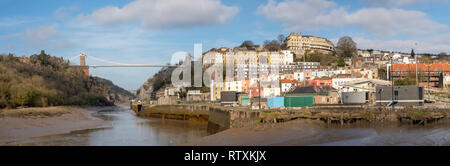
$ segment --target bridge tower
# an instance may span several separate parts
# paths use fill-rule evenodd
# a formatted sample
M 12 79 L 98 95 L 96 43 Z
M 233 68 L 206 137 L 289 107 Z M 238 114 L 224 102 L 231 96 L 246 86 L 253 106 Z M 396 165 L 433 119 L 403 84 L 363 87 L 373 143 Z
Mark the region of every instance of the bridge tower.
M 86 66 L 86 56 L 83 52 L 81 53 L 80 54 L 80 66 L 85 75 L 85 77 L 89 78 L 89 66 Z
M 86 66 L 85 55 L 83 52 L 81 53 L 80 54 L 80 66 Z

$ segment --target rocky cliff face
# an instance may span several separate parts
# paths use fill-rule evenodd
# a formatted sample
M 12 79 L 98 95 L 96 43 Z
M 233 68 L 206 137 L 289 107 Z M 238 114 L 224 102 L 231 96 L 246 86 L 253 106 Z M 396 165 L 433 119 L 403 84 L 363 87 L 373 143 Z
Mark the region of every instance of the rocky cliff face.
M 164 68 L 160 70 L 160 71 L 150 78 L 137 90 L 136 95 L 138 99 L 149 101 L 148 100 L 154 99 L 157 92 L 165 89 L 163 88 L 171 84 L 171 75 L 174 69 L 175 68 Z
M 91 90 L 103 95 L 108 100 L 115 103 L 126 103 L 130 101 L 128 100 L 134 99 L 136 96 L 132 93 L 122 88 L 115 85 L 109 80 L 97 77 L 91 77 L 90 80 L 91 86 L 92 84 Z

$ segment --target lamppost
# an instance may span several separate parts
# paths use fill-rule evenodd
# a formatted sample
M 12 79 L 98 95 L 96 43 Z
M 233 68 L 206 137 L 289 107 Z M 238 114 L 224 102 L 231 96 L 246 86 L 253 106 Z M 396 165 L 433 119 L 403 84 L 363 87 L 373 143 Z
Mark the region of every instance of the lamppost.
M 392 67 L 393 60 L 391 56 L 390 61 L 391 66 L 390 64 L 390 66 L 391 70 L 390 68 L 391 78 L 391 83 L 392 93 L 391 97 L 392 101 L 391 100 L 392 110 L 396 109 L 395 108 L 394 103 L 394 83 L 393 70 L 392 72 L 393 66 Z
M 430 87 L 431 89 L 430 82 L 430 77 L 431 79 L 430 73 L 431 71 L 430 70 L 431 64 L 427 64 L 426 67 L 427 65 L 428 75 L 427 83 L 428 85 L 428 97 L 430 98 L 431 97 L 430 92 Z
M 413 49 L 411 53 L 411 56 L 414 56 L 415 60 L 416 68 L 416 85 L 418 86 L 419 85 L 418 80 L 418 67 L 417 60 L 417 56 L 415 56 L 414 49 Z M 417 47 L 417 43 L 415 43 L 415 47 Z
M 259 74 L 258 77 L 258 85 L 259 99 L 259 110 L 261 110 L 261 88 Z

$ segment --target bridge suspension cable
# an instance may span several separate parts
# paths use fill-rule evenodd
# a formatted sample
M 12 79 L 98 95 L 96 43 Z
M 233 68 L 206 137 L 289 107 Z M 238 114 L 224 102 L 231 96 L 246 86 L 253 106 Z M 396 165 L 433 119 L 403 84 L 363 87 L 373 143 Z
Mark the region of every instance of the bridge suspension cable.
M 90 56 L 84 55 L 87 57 L 92 59 L 96 61 L 103 62 L 109 64 L 114 64 L 112 65 L 85 65 L 89 67 L 95 67 L 93 68 L 100 67 L 176 67 L 172 65 L 162 65 L 144 64 L 128 64 L 116 62 L 92 56 Z M 69 58 L 70 61 L 75 59 L 81 56 L 79 55 Z
M 74 56 L 70 58 L 67 59 L 70 61 L 71 61 L 77 58 L 79 58 L 79 55 L 75 55 L 77 56 Z
M 107 63 L 119 65 L 128 65 L 126 64 L 116 62 L 103 59 L 94 57 L 95 56 L 85 56 L 91 58 L 95 60 Z

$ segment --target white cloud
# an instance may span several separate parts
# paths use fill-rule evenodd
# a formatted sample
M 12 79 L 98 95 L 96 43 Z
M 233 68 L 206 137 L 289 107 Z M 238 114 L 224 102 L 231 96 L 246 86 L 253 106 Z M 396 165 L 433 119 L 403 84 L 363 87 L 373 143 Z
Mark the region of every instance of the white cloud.
M 385 40 L 369 39 L 362 37 L 353 37 L 353 39 L 357 44 L 358 49 L 372 49 L 389 51 L 393 51 L 410 52 L 412 48 L 419 53 L 436 53 L 445 52 L 450 53 L 450 33 L 446 33 L 444 34 L 431 36 L 424 38 L 420 38 L 400 40 Z M 338 39 L 330 39 L 335 43 L 337 43 Z
M 400 9 L 370 8 L 363 8 L 351 13 L 344 8 L 339 6 L 334 2 L 323 0 L 306 0 L 302 1 L 296 0 L 287 0 L 279 3 L 272 0 L 269 0 L 269 4 L 259 6 L 257 12 L 273 20 L 281 21 L 286 29 L 292 31 L 314 30 L 332 28 L 360 28 L 368 32 L 374 33 L 379 36 L 393 36 L 403 34 L 423 35 L 442 30 L 447 29 L 447 26 L 436 22 L 430 19 L 427 14 L 419 11 L 406 10 Z
M 405 6 L 418 3 L 430 3 L 435 2 L 446 3 L 450 2 L 450 0 L 362 0 L 362 1 L 371 5 L 380 6 L 385 6 L 389 7 L 394 6 Z
M 66 6 L 58 8 L 54 13 L 53 16 L 58 19 L 64 19 L 69 17 L 75 12 L 79 10 L 79 7 L 75 5 L 73 6 Z
M 21 25 L 31 23 L 39 22 L 43 20 L 42 18 L 36 17 L 30 17 L 26 18 L 22 17 L 3 17 L 5 18 L 0 18 L 0 27 L 12 27 Z
M 140 22 L 143 27 L 149 29 L 175 28 L 219 24 L 223 24 L 231 20 L 238 12 L 240 8 L 233 6 L 227 6 L 222 4 L 220 0 L 196 0 L 192 1 L 178 0 L 136 0 L 127 4 L 122 8 L 115 6 L 110 6 L 99 9 L 88 15 L 79 17 L 78 19 L 87 19 L 98 24 L 107 25 L 134 22 Z
M 31 43 L 32 45 L 37 46 L 42 46 L 48 44 L 49 41 L 58 35 L 58 30 L 55 28 L 51 26 L 43 26 L 33 29 L 29 29 L 25 31 L 25 36 L 27 41 Z

